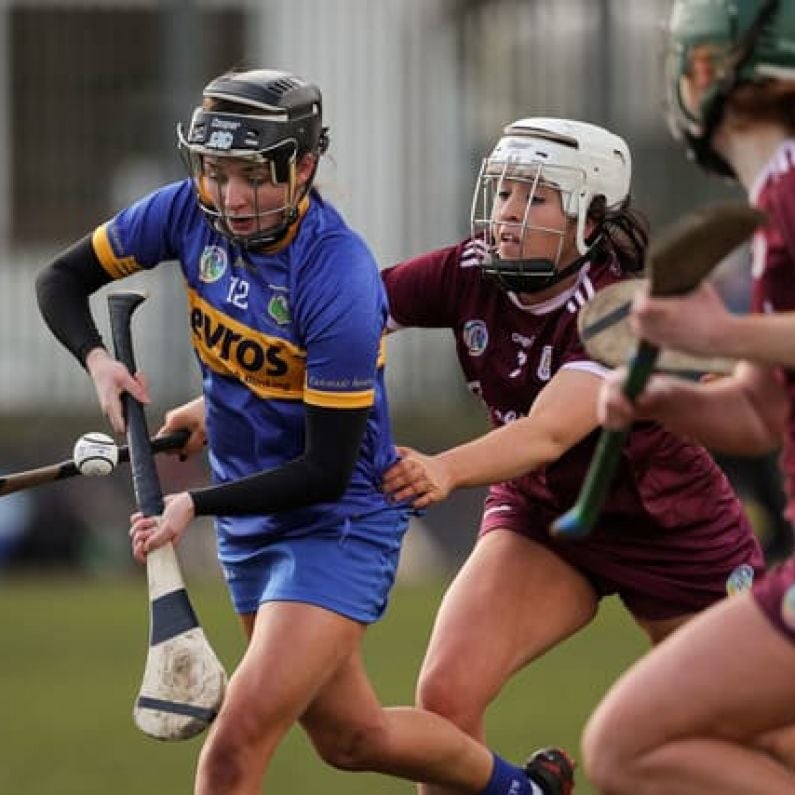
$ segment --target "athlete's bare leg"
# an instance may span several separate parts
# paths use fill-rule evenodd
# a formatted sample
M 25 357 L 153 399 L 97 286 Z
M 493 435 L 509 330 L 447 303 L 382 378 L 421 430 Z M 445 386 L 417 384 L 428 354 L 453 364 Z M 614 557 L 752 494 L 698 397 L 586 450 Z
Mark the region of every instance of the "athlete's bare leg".
M 702 795 L 709 792 L 724 795 L 791 795 L 795 790 L 795 778 L 791 770 L 754 746 L 765 731 L 790 725 L 795 714 L 795 646 L 773 628 L 749 594 L 728 598 L 691 620 L 637 663 L 613 686 L 588 723 L 583 740 L 585 774 L 603 795 Z
M 370 770 L 397 776 L 413 781 L 440 781 L 458 793 L 479 793 L 486 787 L 492 771 L 493 759 L 490 751 L 439 715 L 412 707 L 382 708 L 369 681 L 358 650 L 350 658 L 325 685 L 300 721 L 321 757 L 337 768 L 357 771 Z
M 261 792 L 261 781 L 274 751 L 284 735 L 306 709 L 326 681 L 350 656 L 358 647 L 364 630 L 361 626 L 323 609 L 301 603 L 271 602 L 263 605 L 257 613 L 248 647 L 230 682 L 223 706 L 212 726 L 199 758 L 195 789 L 197 795 L 253 795 Z M 244 617 L 244 627 L 251 627 L 250 617 Z
M 591 584 L 578 572 L 546 548 L 514 532 L 495 530 L 481 538 L 446 593 L 435 623 L 431 640 L 421 671 L 417 695 L 419 705 L 448 718 L 472 737 L 484 741 L 483 719 L 486 709 L 514 673 L 590 622 L 596 613 L 598 598 Z M 452 790 L 424 785 L 419 788 L 421 795 L 452 795 Z
M 409 779 L 440 782 L 460 793 L 478 794 L 486 787 L 493 769 L 492 752 L 439 715 L 413 708 L 383 709 L 378 702 L 364 670 L 359 647 L 366 627 L 331 611 L 301 603 L 275 602 L 262 605 L 255 619 L 250 644 L 231 681 L 226 699 L 200 755 L 195 792 L 199 795 L 259 795 L 263 778 L 275 748 L 291 726 L 300 719 L 322 757 L 339 768 L 381 772 Z M 244 618 L 244 627 L 251 627 L 251 618 Z

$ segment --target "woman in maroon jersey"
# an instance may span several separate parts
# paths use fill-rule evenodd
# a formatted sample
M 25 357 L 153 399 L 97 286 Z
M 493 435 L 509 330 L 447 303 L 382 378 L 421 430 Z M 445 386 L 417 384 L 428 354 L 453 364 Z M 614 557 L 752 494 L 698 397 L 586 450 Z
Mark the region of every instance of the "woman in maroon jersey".
M 765 211 L 768 220 L 753 242 L 753 314 L 732 317 L 708 286 L 681 300 L 639 300 L 633 316 L 638 332 L 656 343 L 693 352 L 733 356 L 742 360 L 731 377 L 702 386 L 656 376 L 633 408 L 621 395 L 621 372 L 606 382 L 599 413 L 609 427 L 621 427 L 640 417 L 655 417 L 673 429 L 735 453 L 754 453 L 783 445 L 782 463 L 787 486 L 790 520 L 795 516 L 795 227 L 795 4 L 757 0 L 716 0 L 710 3 L 676 0 L 670 26 L 669 105 L 675 124 L 704 168 L 735 177 L 748 193 L 750 203 Z M 583 744 L 589 776 L 602 793 L 641 795 L 645 793 L 713 793 L 723 795 L 791 795 L 795 788 L 795 559 L 791 557 L 756 583 L 751 592 L 712 608 L 630 670 L 612 689 L 589 722 Z
M 630 155 L 624 140 L 594 125 L 561 119 L 529 118 L 511 124 L 483 164 L 473 205 L 472 238 L 385 270 L 392 326 L 450 327 L 454 335 L 460 363 L 472 390 L 484 401 L 495 429 L 482 438 L 431 457 L 403 448 L 404 459 L 388 472 L 383 486 L 396 499 L 410 499 L 418 508 L 445 498 L 453 488 L 491 483 L 477 544 L 444 597 L 421 673 L 417 692 L 420 705 L 446 716 L 482 740 L 484 712 L 513 674 L 591 622 L 604 595 L 617 594 L 653 644 L 761 568 L 761 552 L 728 481 L 706 451 L 649 422 L 634 428 L 620 464 L 620 475 L 596 529 L 588 539 L 576 542 L 551 538 L 548 526 L 575 501 L 598 435 L 597 398 L 607 369 L 588 358 L 577 333 L 577 311 L 594 292 L 621 279 L 632 278 L 640 268 L 646 243 L 645 226 L 629 206 Z M 426 786 L 425 795 L 447 791 Z

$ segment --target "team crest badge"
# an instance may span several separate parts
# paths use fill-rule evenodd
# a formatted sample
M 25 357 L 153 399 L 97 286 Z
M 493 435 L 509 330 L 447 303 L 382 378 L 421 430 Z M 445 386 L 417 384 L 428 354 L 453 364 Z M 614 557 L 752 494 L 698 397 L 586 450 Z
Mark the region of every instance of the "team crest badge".
M 226 269 L 228 261 L 226 252 L 223 248 L 216 246 L 206 246 L 201 255 L 199 265 L 199 277 L 202 282 L 211 283 L 217 281 L 222 276 Z
M 282 294 L 276 294 L 271 297 L 267 308 L 269 316 L 279 325 L 285 325 L 289 323 L 291 319 L 289 304 L 286 296 Z
M 726 587 L 728 596 L 731 596 L 748 591 L 753 584 L 754 578 L 754 568 L 748 564 L 741 564 L 733 570 L 727 579 Z
M 479 356 L 483 354 L 488 344 L 488 330 L 484 321 L 478 319 L 467 321 L 464 325 L 462 335 L 463 340 L 471 356 Z

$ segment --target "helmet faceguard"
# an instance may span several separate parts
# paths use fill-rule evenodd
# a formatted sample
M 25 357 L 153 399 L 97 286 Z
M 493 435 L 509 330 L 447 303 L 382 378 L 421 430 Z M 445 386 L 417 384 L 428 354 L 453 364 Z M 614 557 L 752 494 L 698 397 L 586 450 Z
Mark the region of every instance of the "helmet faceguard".
M 215 229 L 237 244 L 247 248 L 266 246 L 281 240 L 298 217 L 300 200 L 310 191 L 318 159 L 326 150 L 328 143 L 327 129 L 322 126 L 322 100 L 317 87 L 287 73 L 267 69 L 226 75 L 211 81 L 204 90 L 205 105 L 194 110 L 187 133 L 181 124 L 177 127 L 178 147 L 194 183 L 199 205 Z M 254 186 L 254 212 L 251 217 L 257 221 L 255 232 L 242 236 L 234 234 L 229 225 L 230 214 L 221 196 L 220 206 L 211 199 L 205 184 L 207 157 L 230 158 L 251 162 L 254 166 L 265 166 L 271 184 L 285 186 L 285 199 L 282 206 L 259 211 Z M 301 158 L 310 152 L 316 159 L 312 174 L 302 187 L 297 184 L 296 167 Z
M 691 156 L 705 169 L 726 176 L 735 176 L 732 168 L 712 146 L 711 139 L 722 119 L 726 103 L 732 92 L 741 84 L 779 78 L 795 80 L 795 4 L 778 0 L 675 0 L 670 20 L 666 69 L 666 94 L 669 125 L 674 136 L 685 143 Z
M 597 126 L 577 121 L 543 118 L 527 118 L 509 125 L 491 153 L 482 163 L 472 202 L 471 219 L 471 235 L 482 242 L 481 266 L 484 272 L 496 278 L 505 289 L 514 292 L 540 292 L 575 272 L 587 261 L 599 234 L 588 235 L 587 226 L 589 210 L 595 197 L 602 196 L 608 208 L 619 206 L 628 198 L 631 173 L 631 159 L 627 145 L 621 138 Z M 522 218 L 513 224 L 520 251 L 524 251 L 526 239 L 533 234 L 557 237 L 556 254 L 552 259 L 501 259 L 495 233 L 495 203 L 507 180 L 525 183 L 529 194 Z M 530 215 L 534 197 L 541 188 L 551 188 L 559 193 L 563 212 L 560 228 L 533 226 Z M 575 244 L 580 256 L 570 263 L 560 263 L 571 221 L 575 221 Z

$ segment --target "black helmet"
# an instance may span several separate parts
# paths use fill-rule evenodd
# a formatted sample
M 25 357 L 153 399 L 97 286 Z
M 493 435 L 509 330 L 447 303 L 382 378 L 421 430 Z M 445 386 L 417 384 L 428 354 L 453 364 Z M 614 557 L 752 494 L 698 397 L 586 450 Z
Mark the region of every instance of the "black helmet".
M 322 123 L 322 97 L 318 87 L 288 72 L 260 69 L 243 72 L 228 73 L 214 79 L 203 89 L 203 105 L 194 110 L 187 134 L 181 124 L 177 127 L 178 145 L 196 185 L 200 205 L 217 230 L 245 247 L 266 245 L 280 239 L 297 217 L 299 200 L 310 190 L 314 172 L 300 193 L 295 184 L 295 164 L 304 154 L 311 153 L 318 157 L 327 150 L 329 133 Z M 273 183 L 288 183 L 288 198 L 284 207 L 279 209 L 283 216 L 281 223 L 240 239 L 233 235 L 224 221 L 224 211 L 208 202 L 206 192 L 201 189 L 202 160 L 205 155 L 248 159 L 269 165 Z

